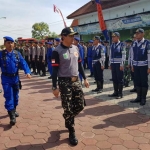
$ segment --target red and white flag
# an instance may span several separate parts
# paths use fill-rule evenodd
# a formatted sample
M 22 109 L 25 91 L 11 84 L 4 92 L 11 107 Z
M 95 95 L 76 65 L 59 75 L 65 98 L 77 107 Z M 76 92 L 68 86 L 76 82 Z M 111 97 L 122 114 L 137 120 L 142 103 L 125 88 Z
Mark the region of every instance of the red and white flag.
M 63 20 L 65 28 L 66 27 L 67 27 L 66 23 L 62 14 L 61 10 L 55 5 L 53 5 L 54 7 L 54 12 L 59 13 L 61 16 Z

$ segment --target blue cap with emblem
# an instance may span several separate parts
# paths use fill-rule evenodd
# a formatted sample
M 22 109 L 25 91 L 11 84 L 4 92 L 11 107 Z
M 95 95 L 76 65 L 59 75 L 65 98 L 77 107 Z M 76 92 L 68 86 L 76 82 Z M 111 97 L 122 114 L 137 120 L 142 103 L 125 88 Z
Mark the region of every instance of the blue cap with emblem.
M 60 42 L 60 38 L 55 38 L 55 41 Z
M 93 43 L 93 40 L 89 40 L 89 43 Z
M 136 30 L 136 33 L 144 33 L 144 29 L 140 28 Z
M 5 36 L 4 38 L 3 36 L 4 42 L 5 42 L 9 41 L 14 42 L 13 38 L 9 37 L 10 36 Z
M 53 42 L 47 42 L 48 45 L 53 45 Z
M 120 33 L 118 32 L 114 32 L 113 34 L 112 32 L 112 37 L 116 37 L 114 36 L 119 37 L 120 37 Z
M 80 40 L 80 38 L 76 37 L 74 39 L 79 42 Z

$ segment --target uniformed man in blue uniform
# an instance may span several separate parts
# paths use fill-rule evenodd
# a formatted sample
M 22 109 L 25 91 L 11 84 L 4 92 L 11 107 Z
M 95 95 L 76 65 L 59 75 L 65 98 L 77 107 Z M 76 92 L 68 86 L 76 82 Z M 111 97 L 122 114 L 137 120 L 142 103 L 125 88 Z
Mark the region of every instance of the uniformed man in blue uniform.
M 93 76 L 93 72 L 92 59 L 92 52 L 93 44 L 93 40 L 90 40 L 88 45 L 87 52 L 88 62 L 88 66 L 90 70 L 90 74 L 89 77 L 92 77 Z
M 74 45 L 76 45 L 78 47 L 80 55 L 82 62 L 82 66 L 84 63 L 84 51 L 83 47 L 79 44 L 80 40 L 80 38 L 76 37 L 74 39 Z M 82 75 L 80 73 L 79 75 L 81 83 L 82 85 Z
M 50 77 L 47 78 L 49 79 L 53 78 L 51 77 L 52 75 L 52 66 L 51 61 L 52 53 L 54 49 L 53 46 L 53 42 L 47 42 L 47 59 L 48 65 L 48 69 L 50 73 Z
M 19 67 L 21 67 L 24 71 L 26 75 L 26 77 L 30 79 L 31 78 L 30 71 L 30 70 L 26 62 L 23 58 L 21 54 L 15 50 L 14 49 L 14 40 L 10 37 L 6 36 L 8 37 L 4 37 L 4 44 L 6 48 L 6 50 L 1 51 L 0 54 L 0 66 L 2 74 L 1 75 L 2 87 L 3 87 L 5 102 L 5 108 L 7 109 L 10 119 L 10 123 L 11 125 L 15 125 L 16 121 L 16 116 L 17 118 L 18 114 L 16 111 L 16 108 L 18 104 L 19 96 L 19 72 Z
M 55 42 L 54 45 L 56 48 L 59 44 L 60 46 L 61 40 L 60 38 L 59 38 L 55 38 Z
M 134 80 L 136 87 L 137 93 L 137 97 L 136 99 L 131 101 L 131 103 L 140 103 L 141 107 L 142 106 L 146 104 L 146 99 L 148 88 L 148 75 L 150 72 L 150 42 L 148 40 L 144 39 L 144 30 L 140 28 L 136 30 L 136 39 L 137 39 L 133 44 L 131 50 L 131 62 L 132 70 L 134 73 Z
M 103 91 L 103 72 L 105 64 L 105 49 L 103 45 L 101 44 L 100 43 L 101 40 L 99 36 L 95 36 L 94 38 L 93 45 L 93 59 L 92 57 L 93 61 L 92 59 L 93 66 L 94 76 L 97 86 L 96 89 L 92 90 L 93 92 L 102 93 Z
M 123 75 L 124 65 L 126 57 L 126 52 L 125 50 L 126 48 L 122 42 L 120 42 L 120 34 L 118 32 L 114 32 L 112 35 L 112 39 L 113 43 L 110 48 L 110 67 L 112 74 L 112 78 L 114 90 L 114 93 L 108 96 L 111 97 L 117 97 L 115 98 L 119 99 L 123 97 L 122 90 L 123 92 Z

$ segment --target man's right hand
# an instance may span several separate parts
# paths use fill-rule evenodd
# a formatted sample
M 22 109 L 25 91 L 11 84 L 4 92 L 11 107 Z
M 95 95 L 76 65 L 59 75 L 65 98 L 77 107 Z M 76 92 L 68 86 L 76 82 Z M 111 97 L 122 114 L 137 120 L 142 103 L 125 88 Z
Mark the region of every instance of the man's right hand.
M 134 68 L 132 66 L 131 71 L 134 72 Z
M 53 89 L 53 93 L 56 98 L 58 98 L 60 91 L 59 93 L 59 89 L 55 89 L 54 91 Z

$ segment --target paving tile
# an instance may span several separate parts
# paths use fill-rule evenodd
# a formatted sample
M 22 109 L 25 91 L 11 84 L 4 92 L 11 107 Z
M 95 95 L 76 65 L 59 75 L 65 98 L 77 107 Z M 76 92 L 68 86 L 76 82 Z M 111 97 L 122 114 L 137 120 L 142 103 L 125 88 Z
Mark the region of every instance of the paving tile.
M 45 133 L 37 133 L 32 136 L 36 139 L 43 139 L 48 135 Z
M 132 149 L 138 148 L 139 146 L 140 145 L 133 141 L 124 141 L 123 145 L 127 148 Z
M 113 137 L 112 137 L 107 140 L 107 141 L 113 145 L 122 145 L 123 144 L 123 140 L 119 138 Z
M 10 141 L 10 138 L 8 137 L 0 137 L 0 144 L 4 144 Z
M 15 147 L 19 145 L 20 145 L 20 141 L 18 140 L 11 140 L 4 145 L 8 148 Z
M 101 141 L 97 143 L 96 146 L 100 148 L 101 149 L 105 149 L 113 147 L 112 146 L 112 144 L 106 141 Z
M 94 145 L 92 146 L 96 145 L 97 141 L 95 139 L 91 138 L 86 138 L 81 141 L 84 143 L 84 144 L 89 146 L 90 145 Z
M 142 137 L 134 137 L 134 140 L 135 142 L 144 144 L 145 143 L 149 143 L 149 139 Z
M 150 148 L 150 144 L 140 144 L 139 148 L 141 149 L 139 150 L 149 150 Z
M 84 146 L 86 147 L 82 150 L 100 150 L 98 147 L 94 146 Z
M 36 134 L 36 131 L 34 130 L 25 130 L 23 133 L 24 136 L 30 136 Z
M 106 135 L 109 137 L 118 137 L 119 135 L 119 133 L 115 131 L 106 131 L 105 134 Z
M 121 145 L 113 145 L 111 149 L 114 150 L 129 150 L 127 148 Z
M 81 135 L 85 138 L 94 138 L 95 134 L 91 132 L 83 132 Z
M 12 134 L 10 137 L 11 140 L 19 140 L 22 136 L 23 138 L 23 134 Z
M 133 140 L 133 136 L 132 136 L 128 134 L 120 134 L 120 136 L 119 136 L 121 139 L 126 141 L 127 140 Z
M 35 139 L 31 136 L 25 136 L 20 139 L 21 143 L 29 143 L 33 141 Z
M 135 137 L 139 137 L 144 135 L 144 133 L 138 130 L 133 130 L 128 133 Z

